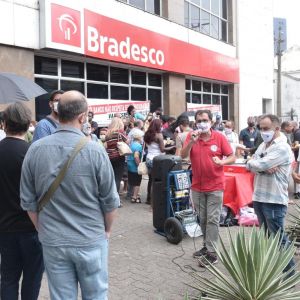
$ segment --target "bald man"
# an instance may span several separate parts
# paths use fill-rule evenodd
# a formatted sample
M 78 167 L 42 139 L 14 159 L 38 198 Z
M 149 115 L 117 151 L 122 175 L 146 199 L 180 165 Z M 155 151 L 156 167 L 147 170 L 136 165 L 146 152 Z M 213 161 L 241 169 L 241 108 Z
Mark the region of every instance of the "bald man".
M 38 204 L 45 194 L 76 146 L 85 137 L 81 130 L 87 119 L 87 102 L 84 96 L 76 91 L 70 91 L 62 94 L 58 107 L 58 113 L 60 125 L 53 134 L 37 141 L 29 149 L 23 163 L 21 181 L 21 205 L 28 214 L 39 233 L 39 238 L 43 247 L 44 262 L 48 280 L 51 299 L 77 299 L 77 289 L 79 283 L 83 299 L 107 299 L 108 279 L 107 263 L 108 251 L 108 241 L 116 209 L 120 202 L 116 189 L 112 168 L 104 147 L 89 140 L 75 157 L 62 181 L 46 205 L 41 209 Z

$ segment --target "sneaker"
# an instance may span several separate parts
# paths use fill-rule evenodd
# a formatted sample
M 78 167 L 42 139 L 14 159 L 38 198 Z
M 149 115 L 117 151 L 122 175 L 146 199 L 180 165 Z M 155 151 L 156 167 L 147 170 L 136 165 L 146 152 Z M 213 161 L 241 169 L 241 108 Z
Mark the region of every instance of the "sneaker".
M 199 267 L 209 267 L 211 265 L 217 264 L 218 261 L 217 256 L 211 253 L 207 252 L 207 254 L 199 258 Z
M 193 257 L 196 258 L 202 257 L 203 256 L 207 254 L 207 249 L 205 245 L 203 248 L 193 253 Z

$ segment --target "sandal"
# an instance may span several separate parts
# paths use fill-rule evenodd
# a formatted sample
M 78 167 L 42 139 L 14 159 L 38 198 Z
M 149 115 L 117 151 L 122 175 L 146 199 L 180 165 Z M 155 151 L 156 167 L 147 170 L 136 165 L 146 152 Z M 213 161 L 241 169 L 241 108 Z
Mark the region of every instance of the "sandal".
M 136 198 L 136 203 L 141 203 L 141 198 L 139 197 Z
M 137 199 L 132 197 L 131 199 L 131 203 L 136 203 L 137 201 Z

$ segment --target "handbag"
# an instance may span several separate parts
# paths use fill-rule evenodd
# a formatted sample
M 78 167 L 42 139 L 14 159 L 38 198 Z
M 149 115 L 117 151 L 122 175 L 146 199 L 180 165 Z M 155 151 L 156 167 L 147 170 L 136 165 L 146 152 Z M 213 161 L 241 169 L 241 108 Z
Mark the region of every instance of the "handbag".
M 120 136 L 120 134 L 118 134 L 118 139 L 117 146 L 119 153 L 120 157 L 121 156 L 131 155 L 132 153 L 132 151 L 128 145 L 128 144 L 123 141 L 121 141 L 119 140 Z
M 148 175 L 149 172 L 148 169 L 146 162 L 140 162 L 137 169 L 139 175 Z M 142 152 L 142 154 L 144 153 L 145 143 L 144 141 Z
M 51 199 L 51 198 L 64 178 L 67 171 L 76 156 L 84 146 L 88 143 L 89 139 L 85 137 L 82 137 L 76 145 L 70 157 L 65 163 L 61 169 L 59 173 L 52 183 L 47 191 L 43 196 L 41 200 L 38 203 L 38 212 L 40 212 L 44 207 Z

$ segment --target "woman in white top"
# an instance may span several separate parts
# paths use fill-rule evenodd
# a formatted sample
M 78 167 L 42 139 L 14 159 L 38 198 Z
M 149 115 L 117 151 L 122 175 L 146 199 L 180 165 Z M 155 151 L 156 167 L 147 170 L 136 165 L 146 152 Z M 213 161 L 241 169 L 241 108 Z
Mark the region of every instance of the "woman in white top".
M 147 191 L 147 198 L 146 202 L 147 204 L 151 204 L 151 193 L 152 179 L 151 172 L 153 164 L 153 158 L 159 155 L 165 154 L 165 150 L 171 150 L 169 149 L 175 146 L 169 147 L 165 147 L 163 139 L 163 136 L 161 132 L 162 125 L 162 121 L 159 119 L 155 119 L 153 120 L 152 120 L 148 129 L 144 137 L 144 142 L 146 143 L 147 147 L 147 156 L 146 161 L 149 172 L 149 179 Z
M 234 154 L 237 156 L 241 155 L 240 154 L 240 149 L 244 150 L 245 148 L 245 146 L 244 146 L 239 143 L 239 137 L 237 133 L 233 131 L 234 125 L 233 121 L 228 121 L 225 123 L 224 134 L 232 149 Z

